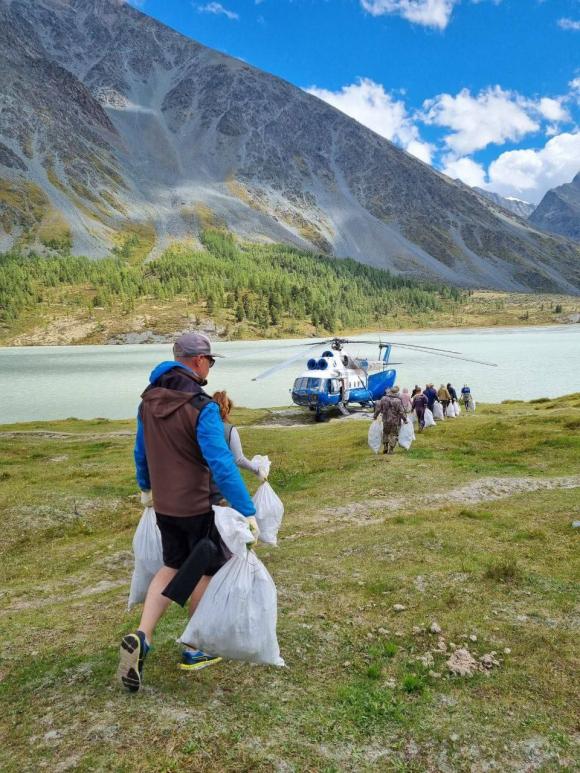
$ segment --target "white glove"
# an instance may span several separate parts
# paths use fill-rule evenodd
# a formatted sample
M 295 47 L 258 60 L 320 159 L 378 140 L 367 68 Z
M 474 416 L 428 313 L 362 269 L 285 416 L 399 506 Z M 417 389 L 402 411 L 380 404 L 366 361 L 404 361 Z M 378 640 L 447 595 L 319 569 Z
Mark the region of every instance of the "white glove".
M 253 545 L 257 543 L 260 533 L 260 532 L 255 516 L 250 516 L 246 518 L 246 522 L 249 528 L 253 538 L 251 542 L 246 543 L 248 548 L 251 549 Z
M 141 504 L 145 507 L 154 507 L 153 503 L 152 492 L 151 490 L 142 490 L 140 498 Z

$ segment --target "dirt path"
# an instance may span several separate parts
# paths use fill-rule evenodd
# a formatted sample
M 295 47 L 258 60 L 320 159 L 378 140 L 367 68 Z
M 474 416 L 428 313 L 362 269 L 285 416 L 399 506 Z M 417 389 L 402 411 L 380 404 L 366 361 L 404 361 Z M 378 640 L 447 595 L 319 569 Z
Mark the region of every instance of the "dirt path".
M 109 432 L 97 433 L 61 432 L 46 430 L 24 430 L 20 431 L 14 431 L 0 432 L 0 440 L 5 439 L 34 438 L 52 440 L 80 440 L 78 441 L 116 439 L 130 437 L 134 437 L 134 430 L 121 430 Z
M 580 488 L 580 475 L 554 478 L 533 478 L 529 477 L 511 478 L 490 477 L 479 479 L 458 488 L 418 497 L 371 498 L 363 502 L 354 502 L 333 508 L 328 508 L 312 514 L 311 519 L 305 524 L 306 528 L 280 538 L 281 542 L 294 540 L 299 538 L 325 535 L 354 525 L 360 527 L 381 523 L 388 516 L 393 516 L 402 510 L 413 512 L 429 507 L 436 509 L 450 503 L 473 505 L 483 502 L 498 500 L 517 494 L 558 489 Z M 131 551 L 122 551 L 105 562 L 107 569 L 116 568 L 117 563 L 125 569 L 127 575 L 121 579 L 102 578 L 97 582 L 89 582 L 88 577 L 74 576 L 63 582 L 74 585 L 65 595 L 43 596 L 47 589 L 46 585 L 27 589 L 26 598 L 22 598 L 19 592 L 15 599 L 12 593 L 0 593 L 4 613 L 39 608 L 48 603 L 53 605 L 122 588 L 127 588 L 132 564 Z M 39 598 L 34 598 L 35 590 L 39 591 Z
M 478 479 L 460 487 L 423 496 L 407 497 L 375 498 L 371 496 L 365 502 L 352 502 L 345 505 L 324 509 L 315 514 L 314 520 L 308 522 L 323 526 L 319 529 L 298 532 L 280 539 L 292 540 L 301 537 L 325 534 L 344 528 L 346 520 L 350 525 L 363 526 L 379 523 L 384 520 L 385 516 L 395 515 L 402 510 L 414 512 L 427 508 L 437 509 L 450 503 L 457 504 L 476 505 L 483 502 L 499 500 L 517 494 L 558 489 L 570 489 L 580 487 L 580 475 L 550 478 L 514 477 L 510 478 L 490 477 Z M 335 524 L 329 528 L 325 528 L 323 524 Z

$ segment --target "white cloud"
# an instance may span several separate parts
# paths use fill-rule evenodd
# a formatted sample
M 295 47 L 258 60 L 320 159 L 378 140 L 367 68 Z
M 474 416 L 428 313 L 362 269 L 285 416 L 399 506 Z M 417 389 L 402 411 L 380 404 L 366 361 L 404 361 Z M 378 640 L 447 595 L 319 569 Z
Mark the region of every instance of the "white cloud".
M 570 133 L 562 133 L 550 139 L 543 148 L 515 150 L 503 153 L 490 164 L 488 172 L 489 181 L 486 187 L 503 195 L 517 196 L 533 202 L 539 202 L 548 189 L 571 181 L 580 170 L 580 131 Z
M 198 11 L 218 15 L 225 15 L 228 19 L 233 20 L 238 20 L 240 15 L 224 7 L 221 3 L 217 2 L 210 2 L 202 6 L 198 6 Z
M 558 21 L 558 26 L 564 30 L 573 31 L 580 31 L 580 20 L 574 20 L 567 18 L 560 18 Z
M 484 168 L 478 163 L 467 157 L 456 158 L 452 157 L 447 157 L 444 161 L 443 166 L 441 171 L 445 174 L 454 179 L 458 178 L 468 185 L 471 186 L 485 187 L 486 177 Z
M 527 113 L 532 104 L 518 95 L 496 86 L 483 90 L 476 96 L 472 96 L 468 89 L 464 89 L 455 96 L 448 94 L 441 94 L 430 100 L 425 101 L 423 119 L 426 123 L 449 128 L 453 131 L 444 138 L 447 147 L 459 157 L 481 149 L 492 143 L 500 144 L 510 140 L 518 140 L 527 134 L 539 130 L 539 124 Z M 550 103 L 545 109 L 555 108 Z
M 459 179 L 467 184 L 538 203 L 548 189 L 570 181 L 580 170 L 580 132 L 576 126 L 564 132 L 562 124 L 573 125 L 574 99 L 580 97 L 580 77 L 576 77 L 568 83 L 570 90 L 565 96 L 528 98 L 497 86 L 488 88 L 473 96 L 466 88 L 455 95 L 441 94 L 425 102 L 421 114 L 409 112 L 401 92 L 388 93 L 382 85 L 364 77 L 335 91 L 313 87 L 305 90 L 330 104 L 387 139 L 392 141 L 427 164 L 432 164 L 436 151 L 442 152 L 442 159 L 437 166 L 448 176 Z M 491 144 L 521 141 L 524 136 L 542 129 L 546 144 L 542 148 L 513 150 L 502 153 L 488 167 L 469 156 Z M 417 120 L 444 128 L 437 146 L 422 140 Z
M 356 83 L 345 86 L 337 92 L 313 87 L 306 89 L 307 92 L 323 100 L 387 139 L 398 143 L 408 151 L 426 163 L 431 163 L 432 146 L 420 140 L 418 129 L 407 112 L 404 102 L 393 98 L 382 86 L 367 78 L 361 78 Z
M 556 99 L 545 97 L 540 99 L 536 106 L 538 110 L 544 118 L 550 121 L 555 122 L 567 121 L 570 120 L 570 116 L 563 104 L 563 98 Z
M 373 16 L 379 16 L 389 14 L 396 14 L 409 21 L 424 26 L 445 29 L 449 22 L 454 7 L 459 0 L 360 0 L 362 7 Z
M 407 152 L 427 164 L 431 164 L 434 147 L 429 143 L 428 143 L 416 139 L 409 141 L 405 148 Z

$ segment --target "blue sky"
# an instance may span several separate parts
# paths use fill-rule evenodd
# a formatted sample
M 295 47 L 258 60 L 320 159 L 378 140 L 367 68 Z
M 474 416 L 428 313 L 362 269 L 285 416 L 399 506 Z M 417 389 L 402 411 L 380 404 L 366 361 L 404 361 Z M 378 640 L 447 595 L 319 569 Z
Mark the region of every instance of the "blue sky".
M 244 60 L 319 96 L 435 167 L 470 184 L 536 202 L 551 187 L 570 181 L 580 168 L 580 0 L 221 0 L 130 0 L 144 12 L 204 44 Z

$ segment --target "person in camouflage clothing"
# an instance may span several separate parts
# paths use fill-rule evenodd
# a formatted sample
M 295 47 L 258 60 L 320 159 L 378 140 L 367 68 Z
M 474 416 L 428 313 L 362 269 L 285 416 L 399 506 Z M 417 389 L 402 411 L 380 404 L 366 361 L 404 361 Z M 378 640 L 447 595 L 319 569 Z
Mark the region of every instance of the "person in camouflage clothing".
M 382 413 L 383 425 L 383 436 L 384 454 L 392 454 L 397 446 L 400 427 L 402 423 L 407 423 L 407 416 L 401 399 L 399 395 L 399 387 L 393 387 L 386 391 L 385 396 L 375 405 L 374 418 Z

